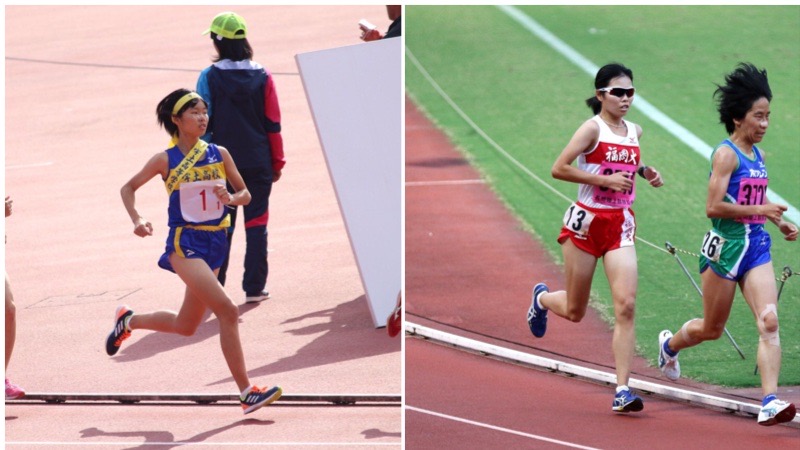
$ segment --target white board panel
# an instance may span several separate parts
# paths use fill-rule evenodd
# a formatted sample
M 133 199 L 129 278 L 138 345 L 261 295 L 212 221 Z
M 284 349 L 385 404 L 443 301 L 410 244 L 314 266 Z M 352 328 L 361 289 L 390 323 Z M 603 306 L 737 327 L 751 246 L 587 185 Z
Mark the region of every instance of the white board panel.
M 372 42 L 296 55 L 296 60 L 324 155 L 357 264 L 375 326 L 385 326 L 387 317 L 392 311 L 401 288 L 402 171 L 402 38 L 393 38 Z

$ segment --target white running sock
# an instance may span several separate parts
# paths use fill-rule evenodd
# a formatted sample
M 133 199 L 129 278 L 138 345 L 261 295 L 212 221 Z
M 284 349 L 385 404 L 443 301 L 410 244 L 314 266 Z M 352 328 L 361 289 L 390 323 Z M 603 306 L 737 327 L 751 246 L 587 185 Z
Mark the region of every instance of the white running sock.
M 246 398 L 247 396 L 252 390 L 255 386 L 253 385 L 248 386 L 245 390 L 241 392 L 241 398 Z

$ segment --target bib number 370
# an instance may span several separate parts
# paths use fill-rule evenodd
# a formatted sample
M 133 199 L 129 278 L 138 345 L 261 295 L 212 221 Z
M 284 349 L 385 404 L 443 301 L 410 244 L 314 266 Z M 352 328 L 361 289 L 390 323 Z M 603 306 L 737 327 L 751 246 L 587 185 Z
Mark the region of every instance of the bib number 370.
M 721 254 L 722 248 L 726 240 L 712 230 L 709 230 L 705 235 L 701 249 L 701 254 L 711 261 L 718 262 Z

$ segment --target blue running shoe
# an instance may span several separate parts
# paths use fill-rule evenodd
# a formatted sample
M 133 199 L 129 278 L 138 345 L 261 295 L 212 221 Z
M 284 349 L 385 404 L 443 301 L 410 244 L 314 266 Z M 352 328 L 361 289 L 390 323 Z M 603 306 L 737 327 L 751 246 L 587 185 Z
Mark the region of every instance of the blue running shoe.
M 253 386 L 245 396 L 240 397 L 241 404 L 244 414 L 248 414 L 276 401 L 282 394 L 282 390 L 280 387 L 276 386 L 269 389 Z
M 106 349 L 109 356 L 115 355 L 118 351 L 123 341 L 131 336 L 131 332 L 129 325 L 130 318 L 133 314 L 133 311 L 127 308 L 127 306 L 119 306 L 116 311 L 115 316 L 115 324 L 114 328 L 108 336 L 106 342 Z
M 549 291 L 548 287 L 543 283 L 538 283 L 533 288 L 531 304 L 527 314 L 527 321 L 531 332 L 535 337 L 539 338 L 543 337 L 546 331 L 547 321 L 547 314 L 548 310 L 540 308 L 537 303 L 538 297 L 542 294 Z
M 629 390 L 626 389 L 616 393 L 612 406 L 612 411 L 625 413 L 630 412 L 637 412 L 643 410 L 643 403 L 642 399 L 634 394 Z

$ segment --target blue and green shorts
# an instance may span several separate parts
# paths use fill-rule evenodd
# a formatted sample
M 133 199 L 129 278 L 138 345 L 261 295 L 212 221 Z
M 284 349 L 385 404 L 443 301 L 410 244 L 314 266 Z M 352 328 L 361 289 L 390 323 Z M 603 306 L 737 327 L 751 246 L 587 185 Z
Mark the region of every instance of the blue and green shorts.
M 771 237 L 763 228 L 742 238 L 728 239 L 722 237 L 713 229 L 707 233 L 702 246 L 699 261 L 700 274 L 710 267 L 719 277 L 738 282 L 750 269 L 771 262 Z

